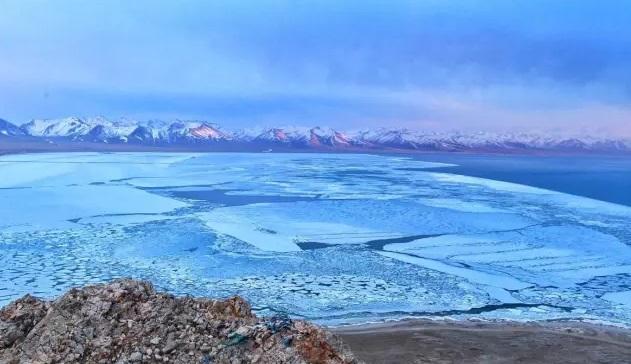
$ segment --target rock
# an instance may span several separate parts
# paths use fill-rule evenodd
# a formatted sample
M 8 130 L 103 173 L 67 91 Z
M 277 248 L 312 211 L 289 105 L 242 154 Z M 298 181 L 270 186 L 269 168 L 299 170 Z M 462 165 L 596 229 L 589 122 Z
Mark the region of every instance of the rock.
M 292 321 L 287 315 L 278 314 L 271 317 L 269 319 L 266 323 L 267 328 L 274 333 L 281 331 L 286 330 L 291 327 Z
M 69 363 L 125 363 L 134 362 L 215 363 L 244 363 L 248 362 L 271 363 L 357 363 L 349 349 L 335 336 L 305 321 L 294 321 L 285 316 L 258 319 L 252 312 L 248 303 L 240 297 L 218 300 L 174 296 L 156 292 L 150 283 L 131 280 L 118 280 L 111 283 L 71 290 L 53 302 L 43 301 L 28 295 L 0 309 L 0 363 L 60 362 Z
M 245 336 L 249 336 L 249 335 L 252 330 L 252 328 L 247 326 L 242 326 L 238 328 L 237 329 L 235 332 L 237 335 Z
M 168 340 L 166 344 L 162 350 L 163 353 L 169 353 L 176 349 L 178 345 L 178 342 L 174 340 Z
M 23 341 L 34 326 L 45 316 L 48 309 L 49 303 L 39 300 L 32 296 L 27 295 L 10 304 L 0 310 L 0 350 L 7 348 L 16 343 Z
M 130 355 L 130 361 L 133 362 L 138 362 L 142 361 L 143 356 L 142 353 L 138 352 L 135 352 Z

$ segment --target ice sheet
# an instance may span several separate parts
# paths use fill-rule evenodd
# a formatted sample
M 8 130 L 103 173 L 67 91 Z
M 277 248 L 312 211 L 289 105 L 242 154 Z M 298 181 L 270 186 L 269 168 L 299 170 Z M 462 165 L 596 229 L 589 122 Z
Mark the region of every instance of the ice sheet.
M 623 291 L 621 292 L 612 292 L 606 293 L 603 297 L 605 300 L 618 304 L 629 307 L 631 308 L 631 291 Z
M 460 277 L 474 283 L 495 287 L 511 290 L 517 290 L 529 287 L 530 285 L 508 276 L 488 274 L 470 269 L 452 266 L 442 262 L 434 260 L 402 254 L 391 252 L 380 252 L 378 254 L 404 262 L 421 266 L 430 269 Z
M 156 214 L 171 212 L 176 209 L 186 207 L 187 203 L 159 196 L 137 189 L 121 186 L 91 185 L 86 186 L 72 186 L 63 188 L 51 187 L 37 187 L 25 189 L 9 190 L 0 190 L 0 228 L 18 228 L 22 230 L 37 230 L 69 227 L 73 220 L 100 216 L 102 220 L 106 214 L 118 220 L 116 215 L 149 213 Z
M 408 316 L 468 316 L 521 319 L 582 318 L 631 323 L 631 309 L 626 305 L 631 277 L 631 208 L 521 185 L 437 172 L 434 168 L 446 166 L 398 156 L 311 154 L 71 153 L 0 156 L 0 265 L 0 302 L 6 302 L 28 292 L 51 297 L 72 286 L 124 276 L 151 279 L 157 286 L 174 293 L 219 296 L 243 294 L 260 313 L 285 312 L 323 322 L 361 322 Z

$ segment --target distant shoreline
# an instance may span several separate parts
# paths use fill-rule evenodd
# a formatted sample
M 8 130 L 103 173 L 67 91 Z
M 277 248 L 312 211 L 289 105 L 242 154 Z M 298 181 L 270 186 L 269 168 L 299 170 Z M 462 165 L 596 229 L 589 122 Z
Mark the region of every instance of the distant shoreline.
M 162 145 L 130 144 L 112 144 L 93 142 L 87 142 L 63 141 L 47 143 L 40 140 L 30 139 L 17 140 L 0 136 L 0 155 L 17 154 L 57 153 L 104 152 L 160 152 L 183 153 L 289 153 L 302 154 L 306 153 L 345 154 L 401 155 L 484 155 L 507 156 L 596 156 L 629 157 L 630 153 L 616 152 L 608 153 L 604 152 L 576 151 L 571 152 L 547 150 L 457 150 L 453 151 L 443 150 L 421 150 L 397 148 L 389 148 L 385 149 L 353 147 L 343 148 L 323 147 L 307 147 L 301 148 L 297 147 L 275 146 L 271 148 L 261 148 L 237 144 Z
M 412 319 L 403 321 L 329 328 L 338 335 L 348 344 L 359 359 L 369 363 L 411 363 L 415 362 L 448 363 L 506 363 L 510 362 L 531 363 L 618 363 L 627 362 L 631 356 L 631 330 L 619 327 L 585 323 L 576 321 L 517 322 L 511 321 L 494 322 L 466 320 L 461 321 Z

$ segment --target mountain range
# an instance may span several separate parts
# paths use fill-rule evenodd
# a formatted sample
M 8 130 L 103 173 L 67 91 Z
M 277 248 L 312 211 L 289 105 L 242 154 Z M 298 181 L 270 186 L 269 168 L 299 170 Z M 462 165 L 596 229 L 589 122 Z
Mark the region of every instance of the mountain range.
M 112 120 L 102 117 L 69 117 L 57 119 L 35 119 L 18 126 L 0 118 L 0 143 L 9 139 L 37 141 L 52 143 L 56 142 L 109 144 L 163 147 L 176 146 L 182 147 L 193 146 L 197 148 L 230 146 L 231 150 L 264 151 L 302 149 L 337 151 L 371 150 L 376 151 L 400 150 L 409 151 L 517 152 L 575 152 L 626 153 L 631 152 L 631 140 L 622 138 L 603 138 L 588 136 L 561 137 L 532 133 L 495 133 L 481 132 L 477 133 L 447 132 L 442 133 L 417 131 L 407 129 L 381 128 L 349 132 L 319 127 L 277 127 L 244 129 L 229 131 L 216 124 L 203 121 L 180 120 L 168 121 L 151 120 L 142 122 L 129 119 Z

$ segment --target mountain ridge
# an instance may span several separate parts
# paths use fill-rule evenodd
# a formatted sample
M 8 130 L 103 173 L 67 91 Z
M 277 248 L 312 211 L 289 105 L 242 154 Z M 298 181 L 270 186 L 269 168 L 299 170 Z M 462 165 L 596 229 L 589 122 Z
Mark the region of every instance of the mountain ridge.
M 182 146 L 229 145 L 237 149 L 270 151 L 276 148 L 288 149 L 356 150 L 377 151 L 384 150 L 463 152 L 584 152 L 631 153 L 631 140 L 622 138 L 602 138 L 590 136 L 553 136 L 535 133 L 497 133 L 429 132 L 398 128 L 378 128 L 349 132 L 323 127 L 275 127 L 227 130 L 215 123 L 201 120 L 181 120 L 163 121 L 159 120 L 139 121 L 127 119 L 111 120 L 101 116 L 85 118 L 73 116 L 59 119 L 35 119 L 18 126 L 0 118 L 0 137 L 7 138 L 29 137 L 33 140 L 49 142 L 57 141 L 158 146 Z

